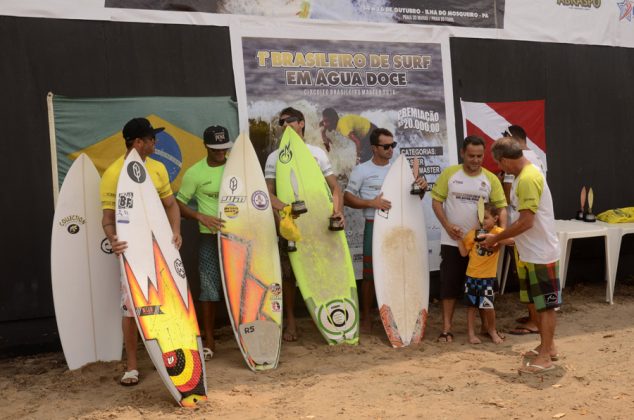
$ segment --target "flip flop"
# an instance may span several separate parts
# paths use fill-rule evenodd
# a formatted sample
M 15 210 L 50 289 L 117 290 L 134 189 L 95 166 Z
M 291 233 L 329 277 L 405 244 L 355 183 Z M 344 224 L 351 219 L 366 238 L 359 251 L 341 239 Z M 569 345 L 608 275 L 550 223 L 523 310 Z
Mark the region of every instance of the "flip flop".
M 205 347 L 204 346 L 203 351 L 204 360 L 207 361 L 211 360 L 213 358 L 214 352 L 209 348 Z
M 535 334 L 539 334 L 539 330 L 532 330 L 528 328 L 521 326 L 519 326 L 507 332 L 510 334 L 515 335 L 524 335 Z
M 518 371 L 523 373 L 534 374 L 541 373 L 553 370 L 557 367 L 555 365 L 551 365 L 546 367 L 537 364 L 527 363 L 526 365 L 518 369 Z
M 522 354 L 523 357 L 530 358 L 535 357 L 539 355 L 539 353 L 536 349 L 532 349 Z M 559 354 L 550 355 L 551 361 L 558 361 L 559 359 Z
M 134 369 L 133 370 L 127 371 L 124 374 L 120 380 L 120 384 L 123 386 L 134 386 L 138 384 L 139 380 L 139 374 L 138 370 Z
M 454 335 L 450 332 L 443 332 L 438 336 L 437 341 L 438 342 L 445 343 L 449 343 L 453 342 Z

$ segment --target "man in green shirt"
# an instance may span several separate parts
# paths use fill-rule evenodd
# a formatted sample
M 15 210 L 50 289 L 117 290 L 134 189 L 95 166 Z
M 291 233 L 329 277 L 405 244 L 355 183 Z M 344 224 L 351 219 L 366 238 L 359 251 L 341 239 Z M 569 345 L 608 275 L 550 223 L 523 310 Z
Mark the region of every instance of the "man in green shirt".
M 217 233 L 223 226 L 223 220 L 217 217 L 218 211 L 218 198 L 220 185 L 226 162 L 226 154 L 232 146 L 227 128 L 219 126 L 209 126 L 204 133 L 204 142 L 208 153 L 207 157 L 192 165 L 185 173 L 177 198 L 181 214 L 186 218 L 198 221 L 200 233 L 199 262 L 200 285 L 201 291 L 199 299 L 202 303 L 205 338 L 204 356 L 206 361 L 212 358 L 215 345 L 213 335 L 217 303 L 223 296 L 218 249 Z M 197 204 L 197 211 L 187 205 L 191 200 L 195 200 Z

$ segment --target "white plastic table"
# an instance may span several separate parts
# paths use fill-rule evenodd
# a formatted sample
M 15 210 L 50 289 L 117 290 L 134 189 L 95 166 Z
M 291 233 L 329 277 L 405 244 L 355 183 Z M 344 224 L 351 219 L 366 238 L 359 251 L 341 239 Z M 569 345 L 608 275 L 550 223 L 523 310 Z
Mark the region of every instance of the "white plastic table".
M 634 233 L 634 223 L 623 223 L 611 224 L 599 221 L 597 221 L 596 224 L 607 229 L 608 231 L 608 240 L 610 248 L 612 251 L 609 256 L 610 261 L 609 264 L 613 269 L 609 279 L 608 291 L 609 295 L 606 296 L 606 300 L 612 303 L 619 259 L 620 249 L 623 235 Z
M 577 220 L 555 220 L 556 230 L 559 238 L 561 251 L 559 264 L 559 276 L 562 289 L 565 287 L 567 271 L 571 248 L 570 241 L 574 239 L 604 236 L 605 242 L 606 268 L 605 279 L 607 284 L 606 291 L 606 302 L 613 303 L 614 286 L 616 275 L 616 267 L 618 263 L 618 258 L 620 246 L 620 236 L 618 246 L 615 239 L 616 230 L 612 231 L 606 227 L 604 223 L 590 223 Z

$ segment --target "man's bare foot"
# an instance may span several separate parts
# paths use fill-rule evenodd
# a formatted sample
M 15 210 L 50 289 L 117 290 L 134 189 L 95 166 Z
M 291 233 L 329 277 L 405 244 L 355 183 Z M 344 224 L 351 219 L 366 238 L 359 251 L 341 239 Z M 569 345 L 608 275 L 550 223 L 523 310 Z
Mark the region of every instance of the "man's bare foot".
M 213 337 L 213 336 L 210 338 L 206 338 L 205 343 L 205 348 L 209 348 L 212 352 L 215 352 L 215 341 Z
M 287 328 L 283 331 L 283 340 L 288 342 L 292 342 L 297 341 L 298 337 L 297 330 L 294 328 L 289 328 L 291 327 Z
M 498 344 L 502 343 L 503 341 L 503 337 L 501 336 L 500 335 L 497 330 L 493 329 L 488 332 L 488 334 L 490 337 L 493 343 Z
M 473 334 L 469 334 L 469 343 L 472 344 L 481 344 L 481 340 L 475 335 Z

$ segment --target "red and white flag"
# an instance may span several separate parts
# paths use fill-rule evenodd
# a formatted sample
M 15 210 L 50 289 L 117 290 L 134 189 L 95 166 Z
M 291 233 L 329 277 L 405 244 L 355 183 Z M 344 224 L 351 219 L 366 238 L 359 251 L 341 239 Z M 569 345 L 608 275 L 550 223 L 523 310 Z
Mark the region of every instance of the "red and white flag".
M 509 102 L 490 102 L 482 103 L 461 101 L 461 105 L 463 120 L 463 130 L 465 136 L 474 135 L 482 137 L 486 144 L 486 150 L 483 167 L 497 173 L 499 169 L 493 160 L 489 151 L 493 143 L 503 135 L 510 125 L 519 125 L 527 132 L 527 146 L 537 154 L 547 170 L 545 127 L 545 100 L 540 100 Z

